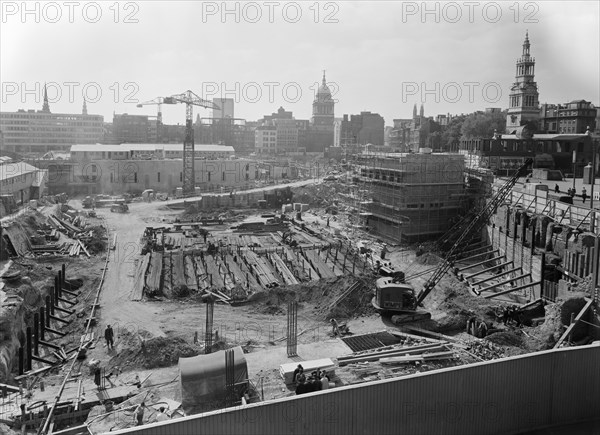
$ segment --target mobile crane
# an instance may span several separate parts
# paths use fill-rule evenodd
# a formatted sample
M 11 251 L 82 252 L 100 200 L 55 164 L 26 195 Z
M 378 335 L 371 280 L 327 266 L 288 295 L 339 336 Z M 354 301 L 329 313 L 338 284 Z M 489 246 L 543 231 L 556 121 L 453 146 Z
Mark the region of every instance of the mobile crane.
M 375 295 L 372 300 L 372 304 L 378 312 L 392 314 L 392 322 L 397 323 L 403 323 L 427 319 L 431 318 L 431 314 L 418 308 L 447 272 L 454 266 L 454 262 L 467 247 L 470 242 L 486 224 L 499 205 L 503 203 L 520 176 L 524 175 L 529 166 L 533 163 L 533 159 L 527 159 L 524 163 L 475 216 L 468 215 L 452 228 L 460 233 L 444 256 L 444 257 L 425 284 L 423 289 L 415 296 L 414 288 L 410 284 L 406 283 L 403 277 L 385 277 L 377 279 L 375 287 Z

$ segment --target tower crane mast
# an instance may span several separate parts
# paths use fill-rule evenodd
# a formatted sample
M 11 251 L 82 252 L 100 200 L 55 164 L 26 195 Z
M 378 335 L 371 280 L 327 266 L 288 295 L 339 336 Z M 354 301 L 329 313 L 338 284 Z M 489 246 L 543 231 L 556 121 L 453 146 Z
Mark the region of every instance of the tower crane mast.
M 183 196 L 193 195 L 195 190 L 194 152 L 193 110 L 194 105 L 206 108 L 210 108 L 216 110 L 220 110 L 219 106 L 210 101 L 200 97 L 190 90 L 180 94 L 173 95 L 164 99 L 174 102 L 169 104 L 182 103 L 186 104 L 186 123 L 185 136 L 183 150 Z

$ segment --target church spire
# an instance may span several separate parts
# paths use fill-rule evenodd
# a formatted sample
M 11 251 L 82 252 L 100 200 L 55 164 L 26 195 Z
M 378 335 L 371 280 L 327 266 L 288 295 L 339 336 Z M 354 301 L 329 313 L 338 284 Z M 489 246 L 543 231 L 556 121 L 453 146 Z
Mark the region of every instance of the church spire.
M 45 83 L 44 88 L 44 100 L 42 110 L 43 111 L 41 112 L 50 113 L 50 111 L 47 94 L 47 87 Z
M 325 72 L 327 71 L 323 70 L 323 74 L 322 83 L 324 85 L 326 85 L 326 79 Z
M 86 101 L 84 97 L 83 104 L 82 113 L 83 115 L 87 115 L 88 114 Z
M 424 116 L 424 108 L 423 104 L 421 104 L 420 109 L 420 118 L 423 118 Z
M 530 44 L 528 36 L 528 31 L 527 29 L 525 39 L 523 45 L 523 56 L 525 57 L 529 57 L 530 55 Z
M 413 109 L 413 119 L 416 119 L 417 117 L 417 105 L 415 102 Z

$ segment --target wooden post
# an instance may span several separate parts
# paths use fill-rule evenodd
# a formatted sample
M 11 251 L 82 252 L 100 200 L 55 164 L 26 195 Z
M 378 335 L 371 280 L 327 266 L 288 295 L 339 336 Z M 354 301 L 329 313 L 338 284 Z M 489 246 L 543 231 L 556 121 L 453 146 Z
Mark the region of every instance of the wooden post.
M 33 351 L 34 355 L 39 356 L 39 315 L 36 311 L 34 314 L 33 327 Z
M 50 296 L 46 296 L 45 299 L 45 319 L 46 325 L 44 326 L 49 327 L 50 325 L 51 305 L 51 300 Z
M 30 371 L 32 368 L 32 334 L 31 327 L 27 327 L 26 332 L 26 371 Z
M 21 345 L 18 349 L 18 367 L 19 375 L 23 375 L 24 371 L 24 349 Z
M 544 277 L 545 271 L 545 253 L 541 253 L 541 258 L 540 275 L 541 273 L 540 282 L 540 298 L 544 298 L 545 286 L 545 281 Z
M 40 334 L 39 336 L 41 341 L 45 341 L 45 332 L 46 326 L 45 313 L 45 309 L 44 307 L 40 307 L 39 312 L 39 320 Z
M 57 277 L 55 277 L 55 286 L 57 290 L 56 293 L 56 297 L 57 299 L 62 296 L 62 273 L 60 270 Z

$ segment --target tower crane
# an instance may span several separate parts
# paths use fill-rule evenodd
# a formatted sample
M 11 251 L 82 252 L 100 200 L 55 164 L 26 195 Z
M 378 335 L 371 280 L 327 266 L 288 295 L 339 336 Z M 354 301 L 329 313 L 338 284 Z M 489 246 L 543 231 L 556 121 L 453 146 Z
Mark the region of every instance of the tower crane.
M 170 96 L 163 99 L 163 103 L 170 102 L 167 104 L 186 103 L 186 126 L 183 150 L 183 196 L 193 195 L 195 190 L 194 153 L 193 109 L 194 105 L 206 108 L 210 108 L 216 110 L 221 110 L 218 105 L 208 100 L 203 99 L 190 90 L 185 91 L 187 92 Z
M 140 108 L 146 105 L 157 105 L 158 112 L 157 113 L 157 142 L 160 142 L 162 139 L 162 104 L 176 104 L 176 101 L 169 97 L 157 97 L 155 99 L 141 103 L 137 104 L 137 107 Z

